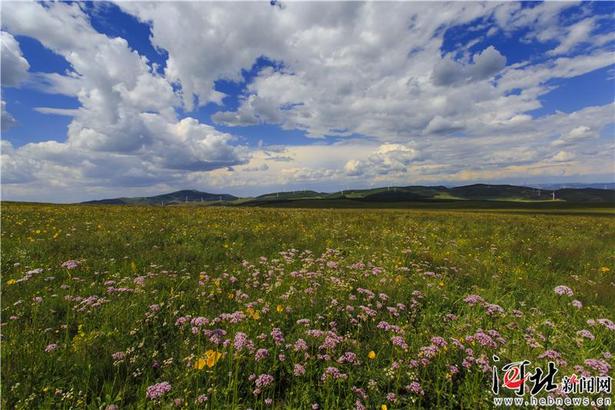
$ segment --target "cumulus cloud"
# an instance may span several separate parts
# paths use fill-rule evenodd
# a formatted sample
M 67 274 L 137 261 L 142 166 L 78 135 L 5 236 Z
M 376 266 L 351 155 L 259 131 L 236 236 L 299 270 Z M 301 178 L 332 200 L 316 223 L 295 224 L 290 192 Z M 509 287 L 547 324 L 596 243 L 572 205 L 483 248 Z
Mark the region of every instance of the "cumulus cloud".
M 120 186 L 173 180 L 179 171 L 202 171 L 244 163 L 246 154 L 244 148 L 234 145 L 234 138 L 192 118 L 178 119 L 174 110 L 179 100 L 167 79 L 156 73 L 147 60 L 129 47 L 127 41 L 121 37 L 111 38 L 95 31 L 78 3 L 13 3 L 3 6 L 3 26 L 15 34 L 36 38 L 47 48 L 66 59 L 73 71 L 63 74 L 36 73 L 33 82 L 40 90 L 74 96 L 81 103 L 78 109 L 39 107 L 34 109 L 42 113 L 71 116 L 66 143 L 34 143 L 9 151 L 7 155 L 23 160 L 27 155 L 42 162 L 47 170 L 67 181 L 73 179 Z M 10 177 L 2 181 L 9 183 L 23 179 Z M 3 127 L 5 114 L 3 103 Z
M 465 65 L 447 58 L 443 59 L 435 65 L 432 76 L 434 84 L 440 86 L 448 86 L 462 82 L 478 81 L 488 79 L 492 77 L 503 69 L 506 64 L 506 59 L 494 46 L 490 46 L 481 52 L 473 56 L 473 63 Z
M 465 181 L 474 178 L 504 178 L 515 175 L 563 172 L 597 173 L 586 157 L 603 158 L 609 150 L 595 148 L 600 134 L 612 120 L 612 105 L 534 118 L 528 113 L 541 107 L 542 97 L 553 89 L 553 80 L 572 78 L 613 64 L 613 53 L 607 46 L 614 36 L 592 34 L 599 21 L 582 15 L 564 20 L 561 13 L 573 5 L 549 2 L 523 7 L 516 3 L 458 3 L 446 4 L 354 2 L 325 3 L 291 2 L 280 8 L 265 3 L 121 2 L 118 7 L 150 26 L 152 46 L 164 51 L 165 62 L 163 74 L 121 37 L 112 38 L 96 31 L 79 3 L 8 3 L 3 6 L 3 86 L 5 57 L 18 74 L 7 77 L 40 91 L 71 96 L 79 100 L 79 108 L 35 107 L 41 114 L 70 116 L 66 142 L 29 143 L 16 149 L 9 144 L 3 152 L 3 188 L 21 196 L 48 184 L 71 197 L 71 190 L 82 190 L 85 195 L 109 191 L 113 186 L 135 193 L 178 185 L 225 188 L 272 185 L 302 187 L 319 182 L 332 185 L 367 180 L 371 183 Z M 444 36 L 449 28 L 479 20 L 492 25 L 488 34 L 524 35 L 523 41 L 547 43 L 555 48 L 544 58 L 508 63 L 503 51 L 487 44 L 472 53 L 468 51 L 477 39 L 443 55 Z M 229 126 L 278 125 L 283 129 L 301 130 L 314 139 L 313 144 L 247 148 L 229 133 L 216 130 L 218 124 Z M 67 61 L 71 69 L 64 73 L 31 73 L 14 37 L 23 35 L 34 38 Z M 235 82 L 242 87 L 237 106 L 225 106 L 229 101 L 215 86 L 219 79 Z M 202 123 L 189 112 L 211 102 L 220 109 L 212 115 L 214 126 Z M 259 60 L 259 72 L 246 75 Z M 3 103 L 3 129 L 8 114 Z M 191 29 L 177 30 L 176 21 Z
M 25 80 L 28 76 L 28 70 L 30 66 L 28 62 L 23 55 L 16 39 L 9 33 L 1 30 L 0 35 L 0 43 L 1 53 L 0 57 L 1 65 L 1 85 L 4 87 L 12 87 L 17 86 Z
M 6 103 L 3 99 L 1 102 L 1 131 L 5 131 L 15 126 L 17 123 L 15 119 L 6 109 Z

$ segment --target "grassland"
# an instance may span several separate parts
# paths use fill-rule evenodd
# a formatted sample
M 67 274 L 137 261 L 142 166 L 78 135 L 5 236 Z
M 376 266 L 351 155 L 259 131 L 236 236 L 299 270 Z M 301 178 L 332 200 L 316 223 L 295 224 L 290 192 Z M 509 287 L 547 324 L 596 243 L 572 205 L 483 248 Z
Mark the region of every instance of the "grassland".
M 2 408 L 253 408 L 319 409 L 376 408 L 491 408 L 491 357 L 496 353 L 503 362 L 526 359 L 544 366 L 549 358 L 558 362 L 560 374 L 612 374 L 615 345 L 615 223 L 609 210 L 550 210 L 511 212 L 506 210 L 298 209 L 258 208 L 74 206 L 2 204 Z M 572 296 L 553 291 L 558 286 L 570 288 Z

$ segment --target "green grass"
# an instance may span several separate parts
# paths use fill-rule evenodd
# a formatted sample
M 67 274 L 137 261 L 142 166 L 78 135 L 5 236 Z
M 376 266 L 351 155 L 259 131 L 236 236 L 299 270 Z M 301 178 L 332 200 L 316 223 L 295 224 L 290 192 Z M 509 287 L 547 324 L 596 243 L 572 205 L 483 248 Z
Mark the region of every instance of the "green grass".
M 494 353 L 506 361 L 527 359 L 544 367 L 540 354 L 547 350 L 557 350 L 566 364 L 561 363 L 558 377 L 576 372 L 575 365 L 597 374 L 584 360 L 597 358 L 612 367 L 615 363 L 603 353 L 615 353 L 615 332 L 590 319 L 615 319 L 615 222 L 610 208 L 577 207 L 478 209 L 318 209 L 30 205 L 4 203 L 2 207 L 2 408 L 104 408 L 112 403 L 124 408 L 168 408 L 180 399 L 183 407 L 255 409 L 265 408 L 304 409 L 317 402 L 321 408 L 354 408 L 357 398 L 368 408 L 491 408 L 490 375 L 474 362 L 464 368 L 464 359 L 490 360 Z M 504 340 L 494 348 L 466 339 L 480 330 L 495 330 Z M 414 366 L 436 335 L 449 343 L 424 365 Z M 166 380 L 173 389 L 156 402 L 146 398 L 146 387 Z M 176 326 L 177 319 L 188 316 L 220 321 L 201 326 L 195 336 L 190 325 Z M 381 320 L 398 327 L 407 349 L 392 345 L 394 334 L 376 327 Z M 213 367 L 193 368 L 208 349 L 223 354 Z M 250 375 L 271 374 L 275 380 L 257 395 Z M 217 346 L 203 330 L 223 329 L 230 344 Z M 253 343 L 253 350 L 237 349 L 233 342 L 240 331 Z M 326 367 L 336 367 L 346 378 L 321 380 Z M 334 346 L 324 346 L 324 335 L 316 338 L 308 329 L 333 333 Z M 105 299 L 100 306 L 83 309 L 82 299 L 95 296 Z M 560 296 L 553 291 L 558 284 L 572 288 L 574 297 Z M 463 300 L 470 294 L 481 295 L 486 305 L 470 305 Z M 494 316 L 486 315 L 487 303 L 500 305 L 504 313 Z M 355 353 L 359 363 L 337 363 L 345 352 Z M 309 356 L 292 348 L 298 338 L 306 341 Z M 235 324 L 223 318 L 236 311 L 247 317 Z M 286 342 L 277 345 L 270 333 L 279 327 Z M 417 381 L 425 394 L 408 392 L 404 387 Z M 60 266 L 70 258 L 81 261 L 72 271 Z M 267 348 L 269 356 L 257 362 L 254 351 Z M 293 375 L 295 363 L 306 367 L 303 376 Z M 576 334 L 583 329 L 591 331 L 593 341 Z M 453 338 L 462 342 L 472 353 L 454 346 Z M 363 389 L 368 397 L 360 399 L 352 387 Z M 208 401 L 197 406 L 196 398 L 206 394 Z M 117 351 L 126 354 L 122 361 L 111 358 Z M 357 289 L 367 289 L 375 294 L 373 300 Z M 57 351 L 44 352 L 50 343 L 58 344 Z M 571 305 L 573 298 L 583 303 L 581 310 Z M 43 268 L 25 281 L 27 271 Z M 298 319 L 310 319 L 310 325 L 297 324 Z M 377 353 L 374 361 L 367 357 L 369 350 Z M 386 401 L 391 392 L 397 399 Z M 374 316 L 364 313 L 367 306 Z

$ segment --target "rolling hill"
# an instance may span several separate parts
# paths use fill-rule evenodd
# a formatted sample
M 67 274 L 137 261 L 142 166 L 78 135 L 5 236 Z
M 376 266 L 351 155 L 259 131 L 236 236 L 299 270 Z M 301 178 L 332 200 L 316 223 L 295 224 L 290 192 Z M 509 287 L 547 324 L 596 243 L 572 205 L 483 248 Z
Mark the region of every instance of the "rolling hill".
M 568 188 L 552 190 L 520 186 L 507 185 L 474 184 L 449 188 L 444 186 L 425 186 L 383 187 L 370 189 L 348 190 L 331 193 L 320 192 L 308 190 L 270 193 L 254 197 L 241 198 L 227 194 L 215 194 L 193 190 L 185 190 L 149 197 L 127 197 L 83 202 L 87 204 L 148 205 L 178 205 L 184 203 L 202 203 L 206 205 L 249 206 L 273 206 L 278 205 L 290 206 L 308 203 L 334 207 L 341 203 L 368 204 L 372 206 L 379 203 L 386 204 L 409 202 L 424 204 L 466 202 L 470 203 L 482 202 L 491 203 L 496 202 L 519 203 L 564 203 L 615 204 L 615 189 L 579 188 Z

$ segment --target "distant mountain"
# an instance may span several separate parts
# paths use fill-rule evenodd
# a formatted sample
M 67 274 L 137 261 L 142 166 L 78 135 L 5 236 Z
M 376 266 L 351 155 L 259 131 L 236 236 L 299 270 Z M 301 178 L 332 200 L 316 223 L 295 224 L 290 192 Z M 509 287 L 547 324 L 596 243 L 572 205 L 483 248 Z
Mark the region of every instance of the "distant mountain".
M 189 202 L 217 202 L 233 201 L 239 198 L 228 194 L 215 194 L 193 190 L 181 190 L 175 192 L 149 197 L 127 197 L 89 201 L 82 203 L 87 204 L 105 204 L 128 205 L 168 205 Z
M 608 183 L 569 183 L 547 184 L 538 184 L 532 185 L 532 187 L 548 189 L 558 189 L 573 188 L 577 189 L 582 188 L 592 188 L 606 190 L 610 189 L 611 190 L 615 190 L 615 183 Z
M 615 204 L 615 189 L 579 188 L 549 189 L 509 185 L 474 184 L 450 188 L 443 186 L 424 186 L 384 187 L 369 189 L 347 190 L 331 193 L 318 192 L 309 190 L 271 193 L 249 198 L 240 198 L 227 194 L 215 194 L 191 190 L 183 190 L 157 196 L 147 197 L 118 198 L 84 202 L 88 204 L 153 205 L 169 205 L 187 203 L 203 203 L 207 205 L 217 205 L 254 206 L 283 204 L 288 205 L 321 202 L 323 206 L 334 206 L 341 201 L 350 201 L 357 204 L 368 203 L 372 206 L 379 203 L 393 203 L 414 202 L 435 203 L 467 201 L 479 201 L 487 203 L 491 201 L 504 202 L 523 202 L 532 203 L 545 202 L 596 203 Z

